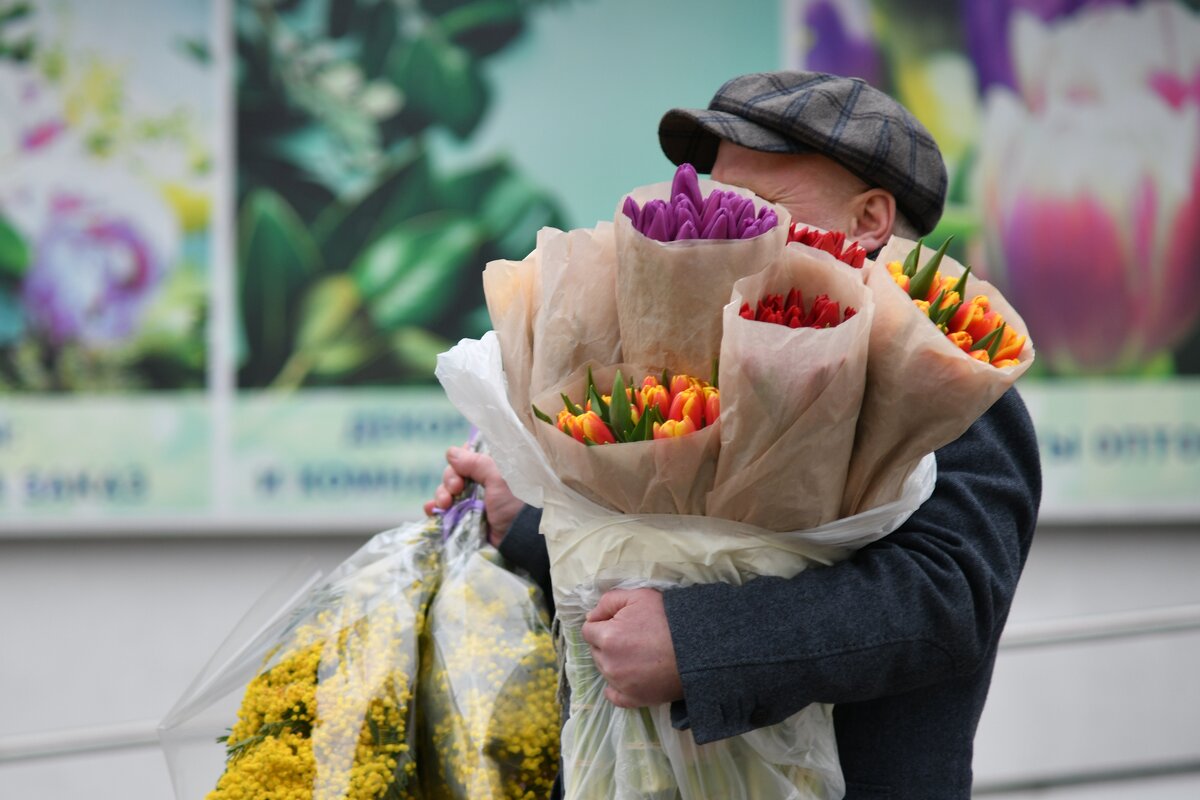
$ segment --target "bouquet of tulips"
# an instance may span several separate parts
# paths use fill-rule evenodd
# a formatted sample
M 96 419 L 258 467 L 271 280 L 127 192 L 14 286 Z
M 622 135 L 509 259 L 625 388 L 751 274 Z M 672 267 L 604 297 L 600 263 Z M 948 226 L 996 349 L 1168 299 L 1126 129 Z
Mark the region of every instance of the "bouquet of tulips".
M 761 575 L 789 577 L 813 565 L 829 563 L 894 530 L 933 491 L 935 449 L 957 437 L 1027 368 L 1033 352 L 1027 340 L 964 345 L 951 327 L 982 333 L 981 316 L 996 310 L 1017 337 L 1025 326 L 991 288 L 973 280 L 951 296 L 963 272 L 942 253 L 911 256 L 917 244 L 896 239 L 876 263 L 839 235 L 793 225 L 787 212 L 742 189 L 701 180 L 684 164 L 671 182 L 636 189 L 618 205 L 613 220 L 589 229 L 541 231 L 536 249 L 525 260 L 491 262 L 483 281 L 495 331 L 441 355 L 437 373 L 451 400 L 482 431 L 513 492 L 542 509 L 572 700 L 561 737 L 567 798 L 837 798 L 844 792 L 829 706 L 812 705 L 777 725 L 702 746 L 671 726 L 668 706 L 625 711 L 609 704 L 579 629 L 587 613 L 607 589 L 743 582 Z M 988 295 L 989 301 L 961 301 L 965 291 Z
M 179 800 L 259 800 L 272 797 L 320 800 L 462 799 L 547 797 L 558 768 L 557 672 L 548 620 L 535 584 L 506 568 L 485 538 L 480 487 L 470 486 L 446 515 L 377 534 L 325 578 L 314 576 L 266 595 L 246 616 L 247 638 L 237 631 L 159 727 Z

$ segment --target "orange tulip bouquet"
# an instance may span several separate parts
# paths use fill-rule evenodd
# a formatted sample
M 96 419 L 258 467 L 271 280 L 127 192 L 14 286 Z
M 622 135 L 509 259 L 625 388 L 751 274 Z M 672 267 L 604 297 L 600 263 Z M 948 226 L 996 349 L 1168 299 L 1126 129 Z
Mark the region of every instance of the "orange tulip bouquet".
M 536 248 L 524 261 L 492 261 L 483 276 L 494 331 L 477 340 L 465 340 L 439 358 L 438 375 L 453 403 L 480 429 L 515 495 L 544 509 L 543 518 L 572 703 L 561 739 L 567 798 L 835 798 L 844 792 L 829 706 L 812 705 L 777 725 L 701 746 L 671 725 L 668 705 L 626 711 L 610 704 L 579 631 L 586 614 L 608 589 L 724 582 L 737 584 L 764 575 L 789 577 L 810 566 L 830 563 L 893 531 L 930 495 L 935 477 L 934 450 L 959 436 L 1028 366 L 1034 355 L 1022 321 L 995 291 L 940 252 L 918 252 L 918 244 L 894 238 L 874 262 L 840 235 L 794 225 L 787 212 L 744 190 L 699 178 L 685 163 L 670 182 L 639 188 L 621 202 L 613 220 L 589 229 L 541 231 Z

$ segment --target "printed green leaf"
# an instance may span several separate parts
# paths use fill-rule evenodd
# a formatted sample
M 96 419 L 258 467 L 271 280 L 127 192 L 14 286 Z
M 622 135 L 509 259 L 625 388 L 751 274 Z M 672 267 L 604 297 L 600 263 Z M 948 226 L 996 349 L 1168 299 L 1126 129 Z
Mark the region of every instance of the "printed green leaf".
M 365 301 L 372 320 L 381 330 L 393 330 L 408 325 L 420 325 L 437 316 L 457 294 L 459 270 L 475 256 L 480 239 L 478 224 L 458 214 L 434 213 L 410 220 L 382 236 L 353 263 L 351 273 Z
M 488 103 L 488 92 L 477 63 L 467 51 L 430 30 L 409 41 L 395 45 L 387 70 L 391 79 L 404 94 L 410 104 L 441 124 L 461 138 L 467 137 L 481 120 Z
M 320 267 L 320 254 L 308 231 L 287 201 L 270 189 L 257 189 L 243 203 L 238 226 L 238 264 L 240 315 L 248 350 L 246 367 L 254 376 L 247 375 L 255 386 L 270 379 L 289 356 L 299 314 L 299 304 L 306 286 Z
M 361 306 L 361 298 L 357 286 L 348 274 L 338 273 L 327 277 L 312 285 L 308 290 L 301 307 L 299 327 L 296 339 L 297 350 L 310 350 L 322 347 L 334 339 L 344 330 Z
M 382 175 L 373 186 L 359 197 L 330 204 L 315 221 L 313 230 L 327 264 L 333 269 L 346 269 L 356 256 L 386 233 L 411 218 L 432 209 L 432 179 L 428 161 L 424 154 L 414 151 L 412 155 Z
M 0 215 L 0 275 L 7 275 L 19 277 L 25 273 L 31 261 L 31 250 L 18 231 L 8 223 L 4 217 Z

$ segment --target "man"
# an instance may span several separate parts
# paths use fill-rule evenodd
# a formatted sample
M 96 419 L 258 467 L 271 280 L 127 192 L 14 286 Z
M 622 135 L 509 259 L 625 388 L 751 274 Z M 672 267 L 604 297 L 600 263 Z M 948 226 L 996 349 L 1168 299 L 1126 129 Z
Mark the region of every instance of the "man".
M 835 566 L 808 570 L 791 579 L 759 578 L 739 587 L 717 584 L 668 590 L 611 591 L 603 596 L 582 630 L 613 703 L 627 708 L 670 702 L 676 727 L 689 727 L 700 744 L 779 722 L 812 702 L 832 703 L 848 798 L 969 798 L 972 743 L 989 685 L 999 639 L 1032 538 L 1040 496 L 1040 467 L 1032 424 L 1017 394 L 1010 390 L 958 440 L 937 452 L 938 480 L 932 496 L 900 529 Z M 795 220 L 846 233 L 873 253 L 896 231 L 920 235 L 930 231 L 942 215 L 947 178 L 940 154 L 928 133 L 901 105 L 861 81 L 814 73 L 782 72 L 741 76 L 720 87 L 707 110 L 669 110 L 659 125 L 660 144 L 672 162 L 689 161 L 719 181 L 740 185 L 789 209 Z M 452 447 L 443 484 L 426 508 L 447 507 L 467 476 L 484 485 L 491 540 L 510 558 L 548 582 L 548 561 L 536 527 L 541 513 L 514 499 L 491 459 Z

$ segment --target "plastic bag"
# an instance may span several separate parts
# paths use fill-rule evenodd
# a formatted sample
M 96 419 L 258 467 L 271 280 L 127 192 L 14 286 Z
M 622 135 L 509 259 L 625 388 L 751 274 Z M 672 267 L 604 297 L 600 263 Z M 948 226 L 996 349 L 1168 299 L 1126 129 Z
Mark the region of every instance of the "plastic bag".
M 558 770 L 557 670 L 552 639 L 539 588 L 532 581 L 507 569 L 498 552 L 486 543 L 480 487 L 470 484 L 447 514 L 376 535 L 323 580 L 308 569 L 295 570 L 259 600 L 161 724 L 160 731 L 178 800 L 261 800 L 270 796 L 319 800 L 395 800 L 547 797 Z
M 419 666 L 419 640 L 439 572 L 441 524 L 432 519 L 378 534 L 330 574 L 328 580 L 301 594 L 247 642 L 226 644 L 229 659 L 214 659 L 159 727 L 179 800 L 247 800 L 268 797 L 309 797 L 329 800 L 418 798 L 417 741 L 414 686 Z M 198 735 L 214 742 L 210 712 L 232 696 L 241 696 L 235 719 L 227 716 L 220 773 L 211 772 L 213 744 L 199 752 Z M 258 616 L 279 597 L 268 595 L 249 616 Z
M 430 800 L 459 797 L 463 800 L 548 797 L 558 771 L 560 717 L 557 700 L 557 665 L 547 614 L 537 585 L 506 568 L 499 553 L 485 541 L 480 503 L 477 498 L 464 507 L 465 520 L 456 525 L 444 545 L 443 578 L 428 614 L 418 694 L 423 730 L 422 783 Z

